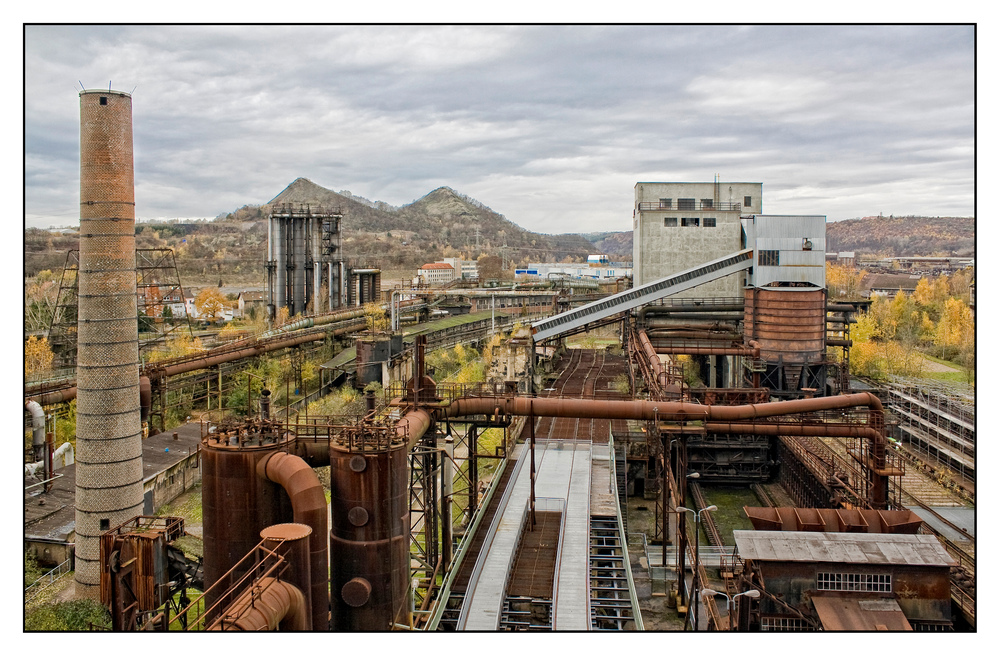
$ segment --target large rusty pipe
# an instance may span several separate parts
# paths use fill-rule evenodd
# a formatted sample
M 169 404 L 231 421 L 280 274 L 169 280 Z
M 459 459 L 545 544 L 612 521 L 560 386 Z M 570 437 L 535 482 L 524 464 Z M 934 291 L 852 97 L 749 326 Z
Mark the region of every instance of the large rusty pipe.
M 305 612 L 305 602 L 303 593 L 292 584 L 269 577 L 264 577 L 244 593 L 226 609 L 222 618 L 236 616 L 236 620 L 225 620 L 221 618 L 207 628 L 211 631 L 302 631 L 309 630 L 309 618 Z
M 666 387 L 667 384 L 666 375 L 662 361 L 660 360 L 645 331 L 638 331 L 638 341 L 653 371 L 657 383 L 662 387 Z
M 734 406 L 706 405 L 688 402 L 638 401 L 512 397 L 460 398 L 440 408 L 441 418 L 448 418 L 480 414 L 501 414 L 525 416 L 532 412 L 537 416 L 612 419 L 687 421 L 737 421 L 808 412 L 866 406 L 878 413 L 883 413 L 882 404 L 876 396 L 867 392 L 853 394 Z
M 757 423 L 707 422 L 704 427 L 708 433 L 720 433 L 775 436 L 809 436 L 846 438 L 850 437 L 865 438 L 876 442 L 879 436 L 878 431 L 867 426 L 862 426 L 839 424 L 801 424 Z
M 396 426 L 397 436 L 408 443 L 408 448 L 412 449 L 431 426 L 433 421 L 433 416 L 427 410 L 421 409 L 416 409 L 406 414 L 398 421 Z
M 275 452 L 259 461 L 257 465 L 258 475 L 279 485 L 286 491 L 291 502 L 295 522 L 309 526 L 313 530 L 309 537 L 312 611 L 312 630 L 328 631 L 328 602 L 327 581 L 329 566 L 327 539 L 327 505 L 322 485 L 311 467 L 300 457 L 282 452 Z

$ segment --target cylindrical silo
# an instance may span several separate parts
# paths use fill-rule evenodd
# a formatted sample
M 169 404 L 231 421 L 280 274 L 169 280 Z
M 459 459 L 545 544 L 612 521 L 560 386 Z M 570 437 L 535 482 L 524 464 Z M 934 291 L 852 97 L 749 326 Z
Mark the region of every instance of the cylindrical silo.
M 394 623 L 408 624 L 410 609 L 409 509 L 408 502 L 407 458 L 405 444 L 387 449 L 361 452 L 331 445 L 331 498 L 332 524 L 330 546 L 331 577 L 330 592 L 333 630 L 364 631 L 390 630 Z
M 219 438 L 214 434 L 202 441 L 202 500 L 204 551 L 204 581 L 207 588 L 219 580 L 259 543 L 261 531 L 270 526 L 291 521 L 293 514 L 290 500 L 278 484 L 257 475 L 257 465 L 260 460 L 278 451 L 287 451 L 294 439 L 289 436 L 258 445 L 233 439 Z M 252 561 L 243 567 L 240 572 L 228 578 L 218 589 L 209 591 L 206 608 L 216 602 L 227 587 L 236 581 L 241 573 L 253 565 Z
M 143 476 L 137 330 L 134 185 L 131 95 L 105 89 L 80 91 L 81 121 L 81 191 L 78 329 L 75 533 L 75 579 L 82 595 L 97 596 L 100 583 L 99 534 L 143 513 Z
M 744 310 L 744 334 L 746 339 L 756 340 L 760 346 L 761 358 L 767 366 L 764 385 L 778 395 L 794 395 L 803 388 L 820 387 L 820 381 L 825 378 L 826 340 L 826 293 L 824 289 L 778 287 L 772 288 L 746 288 Z

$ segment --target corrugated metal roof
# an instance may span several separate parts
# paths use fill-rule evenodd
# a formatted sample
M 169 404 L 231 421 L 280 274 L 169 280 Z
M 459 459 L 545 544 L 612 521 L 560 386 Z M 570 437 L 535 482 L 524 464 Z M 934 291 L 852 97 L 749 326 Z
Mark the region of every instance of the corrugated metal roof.
M 861 599 L 849 596 L 824 596 L 814 595 L 812 601 L 824 630 L 831 631 L 871 631 L 875 630 L 892 631 L 910 631 L 912 628 L 896 601 L 892 599 Z
M 945 550 L 935 536 L 918 534 L 838 533 L 803 531 L 763 531 L 737 530 L 733 532 L 739 554 L 744 559 L 768 561 L 821 562 L 942 566 L 953 566 L 957 564 Z

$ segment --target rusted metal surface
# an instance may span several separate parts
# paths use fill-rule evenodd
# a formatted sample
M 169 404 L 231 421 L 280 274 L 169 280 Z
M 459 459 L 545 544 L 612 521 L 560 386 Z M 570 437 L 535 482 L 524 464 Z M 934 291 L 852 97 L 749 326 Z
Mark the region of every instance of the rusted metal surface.
M 861 599 L 852 596 L 838 595 L 822 595 L 814 594 L 811 601 L 824 631 L 911 631 L 912 627 L 896 601 L 891 598 Z
M 140 613 L 153 610 L 165 603 L 171 595 L 169 567 L 166 554 L 166 545 L 184 535 L 184 523 L 182 518 L 138 516 L 100 535 L 100 601 L 110 608 L 116 630 L 134 630 L 136 619 Z
M 292 584 L 302 595 L 304 620 L 306 624 L 305 630 L 325 630 L 328 623 L 326 580 L 326 574 L 321 572 L 319 577 L 313 577 L 311 567 L 310 539 L 314 529 L 302 523 L 287 523 L 268 527 L 261 531 L 262 544 L 265 549 L 269 549 L 285 558 L 289 566 L 281 575 L 281 580 Z M 320 583 L 321 597 L 316 605 L 312 596 L 314 581 L 318 578 Z M 320 618 L 320 628 L 317 628 L 317 614 Z M 323 540 L 325 547 L 325 534 Z
M 290 500 L 294 522 L 309 527 L 311 534 L 308 539 L 308 557 L 309 571 L 314 573 L 307 593 L 307 600 L 310 604 L 310 629 L 316 631 L 327 631 L 329 623 L 327 607 L 327 571 L 329 567 L 327 540 L 327 507 L 323 487 L 310 465 L 297 456 L 282 452 L 271 452 L 257 462 L 256 471 L 257 475 L 281 486 Z M 264 532 L 274 532 L 276 528 L 272 527 L 261 533 L 262 537 L 272 539 L 270 535 L 265 536 Z
M 818 531 L 834 533 L 882 533 L 917 534 L 923 521 L 916 513 L 910 510 L 837 509 L 830 508 L 752 507 L 744 506 L 744 511 L 756 530 L 805 531 Z
M 293 441 L 291 436 L 281 435 L 260 445 L 250 444 L 228 444 L 229 440 L 212 434 L 202 442 L 203 479 L 202 496 L 204 546 L 204 572 L 208 606 L 215 605 L 219 595 L 232 585 L 251 565 L 231 571 L 260 541 L 259 534 L 266 527 L 291 521 L 293 514 L 290 500 L 280 486 L 257 475 L 257 465 L 260 460 L 276 452 L 289 449 Z
M 379 451 L 358 452 L 332 444 L 330 457 L 332 522 L 330 534 L 330 555 L 331 565 L 330 594 L 333 630 L 389 630 L 394 623 L 409 624 L 409 587 L 410 583 L 407 454 L 403 444 Z M 369 586 L 371 591 L 364 603 L 356 605 L 365 595 L 360 593 Z
M 536 599 L 552 599 L 558 542 L 562 512 L 538 511 L 536 515 L 536 524 L 532 529 L 523 531 L 516 559 L 510 577 L 508 588 L 508 596 L 528 597 Z
M 206 629 L 212 631 L 304 631 L 309 630 L 309 618 L 306 612 L 305 600 L 302 591 L 291 583 L 269 577 L 254 582 L 253 586 L 234 602 L 219 619 Z

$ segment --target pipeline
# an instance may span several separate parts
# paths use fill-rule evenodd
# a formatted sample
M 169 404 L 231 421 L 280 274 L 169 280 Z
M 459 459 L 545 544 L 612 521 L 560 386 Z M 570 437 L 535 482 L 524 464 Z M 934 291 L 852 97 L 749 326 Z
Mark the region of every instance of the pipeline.
M 667 375 L 662 362 L 659 358 L 645 331 L 639 331 L 637 336 L 639 344 L 653 371 L 658 385 L 662 389 L 667 386 Z
M 206 629 L 210 631 L 308 631 L 310 618 L 305 614 L 305 602 L 303 592 L 290 583 L 271 577 L 264 577 L 239 597 L 233 604 L 228 607 L 226 613 Z M 226 619 L 235 616 L 234 620 Z
M 732 346 L 728 347 L 714 346 L 705 346 L 687 345 L 685 346 L 663 346 L 655 347 L 654 352 L 658 354 L 675 355 L 679 354 L 694 355 L 715 355 L 738 356 L 752 357 L 756 359 L 760 358 L 760 348 L 751 346 Z
M 308 526 L 313 530 L 309 537 L 310 567 L 312 574 L 311 596 L 312 600 L 312 631 L 327 631 L 329 622 L 328 609 L 327 573 L 329 569 L 327 526 L 327 506 L 323 488 L 312 468 L 300 457 L 282 452 L 275 452 L 260 460 L 257 465 L 258 475 L 281 486 L 287 493 L 292 505 L 294 521 Z
M 40 404 L 32 399 L 25 402 L 25 411 L 31 415 L 32 421 L 32 444 L 34 456 L 37 460 L 43 456 L 45 441 L 45 417 L 44 412 Z

